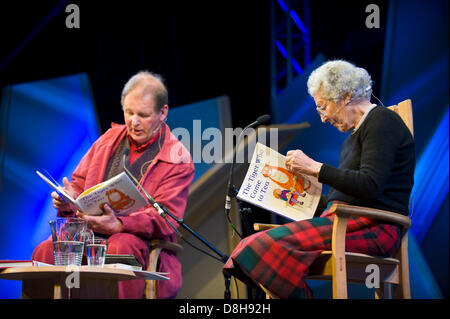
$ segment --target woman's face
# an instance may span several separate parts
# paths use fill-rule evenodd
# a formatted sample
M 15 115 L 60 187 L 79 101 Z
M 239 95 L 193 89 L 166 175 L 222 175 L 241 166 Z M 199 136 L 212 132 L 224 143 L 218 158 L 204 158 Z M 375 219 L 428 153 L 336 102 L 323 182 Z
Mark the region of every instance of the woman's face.
M 346 106 L 350 100 L 350 96 L 342 100 L 337 103 L 327 98 L 322 94 L 320 89 L 313 97 L 316 105 L 316 109 L 318 112 L 322 122 L 324 123 L 328 122 L 342 132 L 348 132 L 354 127 L 352 118 L 352 114 Z

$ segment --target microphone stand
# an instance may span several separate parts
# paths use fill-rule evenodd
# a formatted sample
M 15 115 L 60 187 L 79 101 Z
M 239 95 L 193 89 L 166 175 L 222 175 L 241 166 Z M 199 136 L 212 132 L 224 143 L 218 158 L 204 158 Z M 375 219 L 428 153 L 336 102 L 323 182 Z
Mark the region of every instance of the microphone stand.
M 163 211 L 162 215 L 172 228 L 174 228 L 169 221 L 165 215 L 166 214 L 170 216 L 173 219 L 181 226 L 211 250 L 217 255 L 218 255 L 221 261 L 224 265 L 230 257 L 222 253 L 187 225 L 185 224 L 183 219 L 179 219 L 168 211 L 167 208 L 158 203 Z M 231 280 L 231 276 L 227 272 L 223 271 L 224 281 L 225 279 L 225 284 L 224 299 L 231 299 L 230 284 Z M 177 232 L 181 237 L 181 235 L 177 230 Z
M 239 135 L 237 140 L 235 149 L 233 153 L 232 161 L 228 179 L 227 186 L 227 192 L 225 202 L 225 212 L 228 219 L 231 209 L 231 204 L 232 198 L 236 197 L 239 191 L 235 186 L 233 182 L 234 168 L 235 163 L 236 159 L 236 154 L 238 150 L 241 141 L 242 133 L 249 128 L 258 126 L 264 124 L 270 120 L 270 115 L 262 115 L 254 122 L 250 124 L 243 129 Z M 244 208 L 242 201 L 238 200 L 239 206 L 239 215 L 242 219 L 244 223 L 245 229 L 247 234 L 245 235 L 250 235 L 249 227 L 248 223 L 245 217 L 246 214 L 251 214 L 251 208 L 247 207 Z M 233 227 L 236 233 L 242 238 L 242 235 Z
M 182 237 L 181 233 L 177 230 L 167 218 L 166 214 L 170 216 L 174 220 L 182 227 L 195 237 L 217 255 L 222 263 L 225 264 L 229 257 L 221 252 L 212 245 L 206 240 L 184 223 L 184 219 L 180 219 L 175 216 L 163 205 L 155 201 L 153 197 L 149 195 L 139 182 L 128 169 L 126 164 L 126 160 L 129 154 L 129 149 L 125 149 L 123 160 L 123 166 L 126 173 L 143 192 L 147 198 L 150 203 L 166 221 L 175 232 L 181 237 Z M 231 299 L 230 284 L 231 280 L 231 276 L 223 270 L 223 274 L 225 282 L 225 286 L 224 299 Z
M 242 240 L 243 235 L 237 231 L 234 226 L 230 219 L 229 215 L 231 211 L 231 205 L 232 199 L 236 197 L 239 191 L 235 186 L 233 180 L 234 171 L 234 167 L 236 159 L 236 155 L 238 148 L 240 144 L 242 133 L 247 129 L 255 125 L 254 122 L 243 129 L 239 135 L 236 143 L 236 147 L 233 153 L 233 156 L 227 184 L 227 190 L 225 204 L 225 213 L 227 218 L 231 224 L 233 229 L 239 236 Z M 238 210 L 238 214 L 242 219 L 245 225 L 246 234 L 248 231 L 248 226 L 245 217 L 243 218 L 244 212 L 251 213 L 251 208 L 243 208 L 243 203 L 238 199 L 239 206 Z

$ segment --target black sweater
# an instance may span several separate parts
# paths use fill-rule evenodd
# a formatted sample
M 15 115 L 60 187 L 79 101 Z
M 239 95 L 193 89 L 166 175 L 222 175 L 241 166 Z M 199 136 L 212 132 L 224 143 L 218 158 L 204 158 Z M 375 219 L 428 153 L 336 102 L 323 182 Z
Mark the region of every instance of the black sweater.
M 341 149 L 339 166 L 336 168 L 324 163 L 319 173 L 319 181 L 332 187 L 327 196 L 322 196 L 321 200 L 316 212 L 316 217 L 324 210 L 326 204 L 334 200 L 342 201 L 354 205 L 369 207 L 396 212 L 407 215 L 409 211 L 409 200 L 414 181 L 415 156 L 413 136 L 398 114 L 384 107 L 377 106 L 371 110 L 362 124 L 356 132 L 348 136 Z

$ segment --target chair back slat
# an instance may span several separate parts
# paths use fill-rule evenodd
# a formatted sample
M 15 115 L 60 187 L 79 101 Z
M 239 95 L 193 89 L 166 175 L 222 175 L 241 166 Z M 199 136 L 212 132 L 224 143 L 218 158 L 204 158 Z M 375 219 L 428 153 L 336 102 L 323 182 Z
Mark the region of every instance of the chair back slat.
M 412 136 L 414 136 L 413 122 L 412 103 L 410 99 L 408 99 L 404 101 L 399 103 L 398 105 L 394 105 L 389 107 L 388 108 L 397 113 L 402 119 L 411 132 Z

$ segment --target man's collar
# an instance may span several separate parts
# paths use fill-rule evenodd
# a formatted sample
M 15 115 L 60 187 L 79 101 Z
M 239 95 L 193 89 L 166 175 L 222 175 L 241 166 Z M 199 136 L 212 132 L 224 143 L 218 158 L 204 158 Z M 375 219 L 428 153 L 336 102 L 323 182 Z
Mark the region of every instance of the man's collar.
M 128 133 L 128 129 L 126 135 L 130 143 L 130 146 L 132 146 L 134 150 L 139 151 L 145 150 L 146 149 L 150 146 L 160 137 L 162 130 L 162 125 L 161 125 L 157 133 L 147 142 L 146 143 L 139 146 L 136 143 L 131 137 Z

